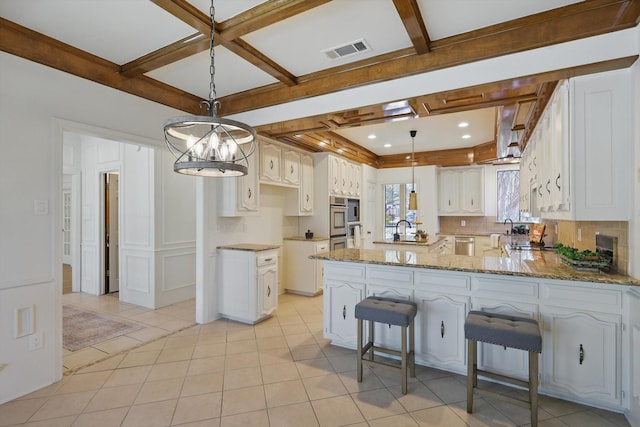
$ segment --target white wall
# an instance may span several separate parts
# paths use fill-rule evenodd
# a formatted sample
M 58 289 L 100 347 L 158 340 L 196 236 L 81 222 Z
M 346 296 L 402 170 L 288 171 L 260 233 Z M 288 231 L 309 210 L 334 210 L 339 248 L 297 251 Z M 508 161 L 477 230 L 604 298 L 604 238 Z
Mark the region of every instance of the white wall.
M 61 225 L 62 153 L 62 130 L 56 127 L 56 119 L 62 119 L 148 138 L 157 142 L 157 147 L 163 147 L 162 124 L 165 119 L 182 113 L 178 111 L 0 52 L 0 138 L 3 154 L 0 158 L 0 307 L 0 364 L 7 364 L 0 372 L 0 404 L 49 384 L 62 377 L 61 323 Z M 35 331 L 43 333 L 44 348 L 29 352 L 28 337 L 14 338 L 14 309 L 33 305 L 35 313 Z

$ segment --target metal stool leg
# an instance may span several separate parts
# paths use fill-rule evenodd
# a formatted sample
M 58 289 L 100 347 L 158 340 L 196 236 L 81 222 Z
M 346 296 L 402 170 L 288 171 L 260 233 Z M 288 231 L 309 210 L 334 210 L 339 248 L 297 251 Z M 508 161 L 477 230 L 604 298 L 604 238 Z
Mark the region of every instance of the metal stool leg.
M 538 417 L 538 395 L 537 391 L 538 387 L 538 353 L 534 352 L 529 352 L 529 394 L 531 417 L 531 427 L 537 427 Z
M 472 413 L 473 403 L 473 389 L 477 384 L 477 365 L 476 361 L 477 345 L 477 341 L 473 340 L 468 340 L 467 369 L 467 413 Z
M 401 329 L 402 338 L 401 336 L 401 364 L 402 386 L 402 393 L 407 395 L 407 329 L 404 325 Z
M 363 335 L 363 323 L 362 319 L 358 319 L 357 324 L 357 381 L 362 382 L 363 373 L 362 358 L 362 351 L 363 347 L 362 343 Z
M 412 321 L 409 326 L 409 347 L 410 361 L 409 359 L 410 367 L 410 373 L 411 377 L 416 377 L 415 370 L 415 335 L 414 322 Z
M 372 361 L 374 360 L 374 321 L 369 320 L 369 341 L 371 345 L 369 356 L 369 360 Z

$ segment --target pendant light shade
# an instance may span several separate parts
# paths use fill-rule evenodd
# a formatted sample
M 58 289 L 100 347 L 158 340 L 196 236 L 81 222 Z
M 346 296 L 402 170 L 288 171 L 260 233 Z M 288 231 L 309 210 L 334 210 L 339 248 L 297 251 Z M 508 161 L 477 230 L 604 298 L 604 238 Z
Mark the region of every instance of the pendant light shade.
M 214 22 L 215 9 L 212 0 L 210 10 L 210 93 L 209 100 L 200 102 L 209 112 L 209 116 L 184 116 L 168 119 L 164 124 L 165 142 L 176 159 L 174 166 L 174 171 L 182 174 L 212 177 L 226 177 L 246 175 L 248 171 L 248 158 L 255 150 L 256 131 L 248 125 L 237 121 L 217 117 L 217 110 L 219 103 L 216 99 L 216 92 L 214 78 L 215 73 L 214 34 Z
M 414 139 L 417 133 L 417 130 L 411 130 L 410 135 L 412 139 L 412 154 L 411 158 L 412 168 L 412 183 L 413 185 L 412 190 L 409 196 L 409 203 L 408 210 L 418 210 L 417 203 L 417 194 L 415 191 L 415 184 L 414 167 L 415 163 L 414 158 Z

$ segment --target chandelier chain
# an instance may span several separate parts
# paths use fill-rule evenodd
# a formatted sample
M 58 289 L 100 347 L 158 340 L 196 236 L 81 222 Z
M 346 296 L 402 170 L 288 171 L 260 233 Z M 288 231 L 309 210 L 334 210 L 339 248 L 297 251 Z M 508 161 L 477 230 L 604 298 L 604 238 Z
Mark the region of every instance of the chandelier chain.
M 212 1 L 210 8 L 210 76 L 210 83 L 209 104 L 209 108 L 212 115 L 215 116 L 217 115 L 217 111 L 218 103 L 216 100 L 216 90 L 214 78 L 215 74 L 215 54 L 214 50 L 215 42 L 215 23 L 214 19 L 215 15 L 215 8 Z

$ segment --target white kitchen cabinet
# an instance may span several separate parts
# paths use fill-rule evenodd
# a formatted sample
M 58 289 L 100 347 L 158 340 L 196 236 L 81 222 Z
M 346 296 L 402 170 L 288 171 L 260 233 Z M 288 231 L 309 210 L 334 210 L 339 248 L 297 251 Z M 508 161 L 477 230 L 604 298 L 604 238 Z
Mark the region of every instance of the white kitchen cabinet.
M 626 332 L 628 335 L 625 341 L 629 343 L 623 355 L 623 372 L 629 372 L 629 375 L 625 375 L 622 380 L 627 383 L 622 385 L 627 386 L 629 390 L 628 395 L 629 405 L 628 419 L 631 425 L 640 425 L 640 363 L 637 362 L 640 355 L 640 289 L 633 288 L 626 292 L 625 296 L 626 300 L 624 305 L 626 308 L 627 323 L 629 327 Z
M 344 160 L 338 157 L 333 156 L 329 156 L 329 171 L 330 191 L 331 195 L 344 195 L 344 190 L 346 181 L 343 175 L 345 173 L 344 168 Z
M 305 295 L 316 295 L 322 292 L 322 261 L 309 259 L 310 255 L 317 253 L 329 251 L 329 239 L 323 240 L 297 240 L 285 239 L 283 248 L 284 266 L 283 285 L 287 292 Z
M 361 193 L 362 179 L 362 169 L 361 165 L 350 162 L 342 158 L 334 156 L 329 156 L 329 187 L 331 195 L 335 196 L 360 197 Z
M 362 176 L 361 178 L 362 172 L 361 165 L 349 162 L 345 162 L 345 170 L 348 176 L 346 184 L 347 186 L 347 195 L 353 197 L 360 197 L 360 191 Z
M 617 315 L 592 312 L 582 312 L 558 308 L 547 308 L 543 315 L 545 327 L 543 339 L 543 347 L 546 358 L 543 371 L 543 383 L 546 388 L 562 393 L 570 393 L 591 401 L 611 405 L 620 403 L 619 371 L 621 317 Z
M 294 185 L 300 185 L 300 153 L 290 150 L 283 150 L 284 169 L 282 175 L 284 183 Z
M 464 296 L 447 295 L 416 291 L 415 301 L 418 305 L 418 314 L 416 322 L 419 326 L 416 336 L 416 357 L 432 365 L 440 367 L 450 367 L 460 370 L 465 368 L 466 359 L 464 325 L 469 304 L 469 298 Z
M 258 251 L 218 248 L 217 267 L 219 278 L 219 311 L 224 317 L 245 323 L 254 324 L 272 315 L 277 307 L 278 283 L 278 249 L 272 249 Z
M 279 146 L 271 143 L 263 142 L 260 148 L 260 180 L 267 182 L 274 182 L 278 183 L 282 182 L 282 148 Z
M 439 171 L 438 188 L 438 215 L 445 216 L 484 215 L 484 167 L 478 166 L 476 167 L 444 168 Z
M 217 206 L 219 216 L 231 217 L 249 215 L 254 215 L 259 213 L 259 194 L 258 171 L 258 154 L 256 152 L 248 158 L 248 171 L 247 175 L 239 177 L 231 177 L 218 180 L 219 188 L 222 193 L 224 199 L 224 203 L 218 203 Z
M 355 307 L 364 297 L 365 288 L 363 284 L 346 281 L 340 281 L 333 279 L 325 279 L 323 299 L 324 337 L 343 345 L 351 348 L 355 348 L 357 340 L 357 321 L 354 314 Z
M 301 157 L 301 170 L 300 203 L 300 214 L 309 215 L 313 214 L 314 198 L 314 170 L 313 159 L 310 155 L 306 154 Z

